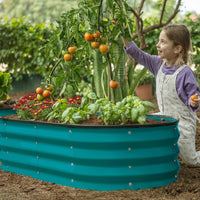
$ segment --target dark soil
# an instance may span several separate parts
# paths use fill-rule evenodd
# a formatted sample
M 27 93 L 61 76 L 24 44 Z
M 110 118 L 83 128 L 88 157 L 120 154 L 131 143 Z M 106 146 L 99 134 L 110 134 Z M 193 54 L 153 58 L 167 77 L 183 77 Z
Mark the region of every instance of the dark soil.
M 98 115 L 92 115 L 89 117 L 91 118 L 80 122 L 79 124 L 82 125 L 105 125 L 104 121 L 101 119 L 100 119 Z M 164 123 L 168 123 L 169 121 L 162 119 L 158 121 L 158 120 L 149 118 L 147 119 L 146 120 L 145 124 L 155 124 Z M 3 118 L 6 118 L 14 120 L 21 120 L 23 119 L 19 119 L 16 114 L 13 115 L 3 116 Z M 139 123 L 137 122 L 133 122 L 129 119 L 126 119 L 126 123 L 124 124 L 129 125 L 139 125 Z M 59 122 L 55 119 L 48 121 L 49 123 L 57 123 Z M 35 120 L 33 121 L 47 122 L 46 120 L 42 120 L 43 119 L 39 120 Z M 119 122 L 114 125 L 121 125 L 121 122 Z
M 179 172 L 179 176 L 178 180 L 166 186 L 150 189 L 133 191 L 129 190 L 112 191 L 108 192 L 95 191 L 78 189 L 51 183 L 37 180 L 30 177 L 15 174 L 0 170 L 0 200 L 200 200 L 200 167 L 196 167 L 185 164 L 179 159 L 181 166 Z M 197 125 L 196 146 L 196 150 L 200 150 L 200 124 L 198 121 Z M 154 97 L 151 101 L 157 106 L 155 98 Z M 200 116 L 200 111 L 198 111 L 196 115 Z

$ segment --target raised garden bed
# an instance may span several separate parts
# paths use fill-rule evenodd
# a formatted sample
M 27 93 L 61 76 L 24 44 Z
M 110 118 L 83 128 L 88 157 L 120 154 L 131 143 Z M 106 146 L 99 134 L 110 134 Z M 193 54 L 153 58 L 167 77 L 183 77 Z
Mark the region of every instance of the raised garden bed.
M 158 123 L 141 125 L 123 125 L 105 126 L 101 125 L 97 126 L 91 125 L 71 125 L 41 122 L 16 120 L 5 118 L 1 118 L 0 123 L 0 150 L 1 169 L 19 174 L 30 176 L 37 179 L 77 188 L 104 191 L 127 189 L 134 190 L 163 186 L 174 182 L 178 177 L 179 164 L 177 158 L 179 151 L 177 143 L 179 135 L 177 127 L 178 121 L 172 118 L 164 116 L 154 116 L 148 116 L 148 118 L 158 119 Z M 166 123 L 160 123 L 163 119 Z

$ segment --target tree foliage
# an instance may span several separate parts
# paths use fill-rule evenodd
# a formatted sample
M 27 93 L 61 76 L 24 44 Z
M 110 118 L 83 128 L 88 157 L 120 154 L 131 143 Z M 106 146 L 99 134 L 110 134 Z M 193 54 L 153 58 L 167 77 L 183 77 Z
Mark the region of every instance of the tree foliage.
M 38 23 L 49 22 L 55 21 L 59 17 L 62 12 L 65 12 L 72 9 L 73 8 L 77 8 L 77 4 L 80 0 L 57 0 L 55 1 L 51 0 L 45 1 L 47 0 L 2 0 L 2 3 L 0 3 L 0 12 L 8 16 L 10 18 L 8 19 L 16 18 L 20 16 L 26 16 L 29 21 Z
M 21 78 L 22 74 L 30 74 L 28 75 L 40 73 L 41 75 L 47 71 L 50 64 L 49 60 L 46 59 L 46 50 L 45 45 L 49 42 L 49 38 L 51 37 L 53 28 L 48 25 L 44 23 L 36 24 L 32 24 L 22 17 L 16 18 L 11 19 L 13 20 L 9 20 L 5 17 L 0 19 L 0 44 L 1 48 L 0 53 L 0 63 L 6 64 L 6 72 L 12 72 L 14 77 L 17 79 Z

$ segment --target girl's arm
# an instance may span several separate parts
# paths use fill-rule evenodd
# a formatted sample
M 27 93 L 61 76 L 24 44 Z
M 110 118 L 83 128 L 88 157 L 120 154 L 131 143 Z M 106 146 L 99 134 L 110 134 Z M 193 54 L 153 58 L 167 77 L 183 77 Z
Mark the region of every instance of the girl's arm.
M 200 99 L 199 98 L 195 100 L 191 100 L 191 96 L 197 94 L 199 97 L 199 86 L 197 82 L 196 81 L 195 76 L 193 72 L 190 67 L 185 67 L 177 76 L 176 82 L 176 86 L 177 92 L 180 98 L 184 103 L 185 105 L 190 106 L 191 110 L 194 112 L 196 112 L 199 108 Z
M 127 54 L 138 63 L 139 63 L 145 67 L 156 76 L 159 69 L 161 65 L 162 61 L 158 56 L 152 55 L 149 54 L 143 51 L 139 48 L 138 47 L 133 41 L 129 42 L 123 39 L 122 39 L 124 43 L 124 49 L 126 53 Z

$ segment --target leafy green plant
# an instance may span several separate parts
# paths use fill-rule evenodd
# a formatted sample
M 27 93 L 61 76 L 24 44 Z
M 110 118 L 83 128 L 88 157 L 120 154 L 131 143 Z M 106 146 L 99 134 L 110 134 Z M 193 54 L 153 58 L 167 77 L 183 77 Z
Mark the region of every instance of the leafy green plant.
M 79 122 L 84 120 L 89 119 L 90 114 L 88 107 L 92 101 L 93 101 L 97 98 L 96 97 L 95 93 L 87 91 L 88 92 L 85 92 L 82 98 L 76 96 L 71 100 L 76 99 L 81 99 L 81 103 L 77 103 L 69 105 L 68 100 L 70 103 L 70 100 L 68 99 L 58 99 L 58 100 L 52 108 L 53 109 L 52 112 L 49 113 L 47 117 L 49 121 L 50 120 L 55 119 L 62 123 L 78 124 Z
M 102 121 L 106 124 L 104 125 L 126 124 L 127 120 L 137 123 L 144 124 L 146 121 L 146 116 L 148 112 L 148 108 L 155 109 L 155 106 L 150 102 L 146 101 L 142 101 L 137 97 L 133 95 L 130 95 L 126 97 L 121 101 L 115 104 L 105 98 L 98 98 L 94 92 L 87 91 L 84 95 L 81 102 L 80 106 L 69 107 L 66 100 L 58 100 L 52 108 L 53 110 L 48 116 L 48 120 L 57 119 L 59 122 L 64 123 L 77 124 L 84 120 L 89 120 L 91 115 L 95 115 L 98 114 L 98 118 L 104 120 Z
M 137 122 L 143 125 L 146 121 L 146 116 L 149 110 L 147 109 L 150 108 L 155 109 L 155 107 L 152 103 L 147 101 L 143 101 L 139 98 L 133 95 L 129 95 L 122 100 L 123 101 L 118 102 L 115 104 L 111 102 L 104 98 L 100 99 L 98 99 L 95 103 L 90 105 L 89 108 L 91 110 L 92 114 L 95 114 L 98 110 L 100 114 L 99 117 L 100 118 L 104 121 L 105 125 L 114 125 L 119 123 L 122 124 L 126 124 L 127 120 L 129 120 L 133 122 Z
M 8 93 L 12 88 L 11 84 L 12 82 L 12 78 L 9 73 L 4 72 L 0 71 L 0 101 L 4 101 L 8 99 Z
M 145 74 L 138 80 L 138 85 L 142 85 L 146 84 L 151 83 L 153 84 L 155 80 L 155 78 L 153 74 L 147 70 Z M 140 71 L 142 70 L 138 69 L 136 70 L 135 70 L 133 75 L 133 79 L 137 79 L 138 75 L 142 72 Z

